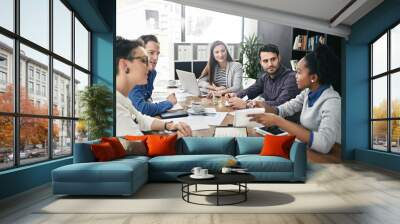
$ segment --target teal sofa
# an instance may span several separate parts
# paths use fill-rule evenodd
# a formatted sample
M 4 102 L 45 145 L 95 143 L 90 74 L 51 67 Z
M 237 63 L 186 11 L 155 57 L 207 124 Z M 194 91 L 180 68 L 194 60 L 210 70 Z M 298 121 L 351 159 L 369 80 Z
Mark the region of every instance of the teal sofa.
M 121 159 L 105 162 L 96 162 L 89 145 L 99 142 L 95 141 L 75 144 L 74 163 L 52 170 L 52 185 L 54 194 L 81 195 L 132 195 L 142 186 L 148 182 L 176 181 L 176 177 L 181 174 L 190 172 L 193 167 L 199 166 L 208 169 L 212 172 L 217 172 L 231 159 L 237 160 L 240 167 L 247 168 L 250 173 L 254 175 L 257 182 L 305 182 L 307 162 L 306 155 L 306 145 L 299 142 L 294 142 L 290 152 L 290 159 L 272 156 L 258 156 L 263 144 L 263 137 L 236 138 L 222 137 L 218 138 L 212 137 L 187 137 L 179 140 L 177 144 L 177 155 L 151 157 L 141 156 L 129 156 Z

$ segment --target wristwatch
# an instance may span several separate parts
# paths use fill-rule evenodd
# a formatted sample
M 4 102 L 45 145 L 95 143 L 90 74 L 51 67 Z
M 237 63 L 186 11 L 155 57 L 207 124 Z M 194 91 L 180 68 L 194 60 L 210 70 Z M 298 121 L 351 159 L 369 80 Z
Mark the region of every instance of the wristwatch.
M 164 125 L 164 130 L 171 131 L 173 131 L 168 129 L 167 128 L 167 124 L 173 123 L 173 121 L 168 121 L 170 122 L 165 122 Z

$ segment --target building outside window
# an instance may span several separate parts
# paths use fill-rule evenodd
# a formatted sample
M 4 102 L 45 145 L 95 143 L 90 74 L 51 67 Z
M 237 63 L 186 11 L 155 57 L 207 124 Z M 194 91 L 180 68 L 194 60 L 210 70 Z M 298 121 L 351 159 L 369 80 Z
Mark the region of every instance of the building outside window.
M 57 107 L 57 98 L 61 91 L 57 83 L 57 79 L 61 79 L 70 86 L 74 83 L 79 83 L 79 80 L 73 80 L 73 72 L 89 80 L 91 75 L 90 66 L 90 32 L 87 27 L 70 8 L 66 6 L 66 2 L 61 0 L 48 0 L 36 0 L 34 1 L 19 1 L 18 13 L 14 13 L 12 1 L 6 1 L 1 3 L 3 9 L 11 10 L 9 14 L 13 17 L 20 16 L 19 18 L 11 18 L 11 21 L 18 20 L 17 29 L 11 28 L 0 21 L 0 26 L 8 31 L 0 30 L 0 84 L 5 82 L 10 88 L 0 92 L 0 121 L 1 125 L 0 140 L 0 170 L 8 169 L 53 159 L 65 156 L 72 156 L 74 139 L 86 140 L 86 127 L 75 128 L 80 114 L 74 114 L 73 108 L 67 109 Z M 79 101 L 78 93 L 64 87 L 61 93 L 68 97 L 62 100 L 71 100 L 66 105 L 73 105 L 74 101 Z M 13 60 L 15 52 L 19 57 L 19 73 L 17 77 L 20 84 L 19 88 L 15 88 L 14 76 L 13 72 L 16 64 Z M 49 91 L 50 77 L 54 78 L 54 88 Z M 63 59 L 59 61 L 52 57 L 53 53 L 59 56 Z M 19 113 L 14 111 L 15 104 L 20 109 Z M 54 99 L 54 105 L 50 107 L 50 99 Z M 16 90 L 20 90 L 20 94 L 15 94 Z M 39 133 L 32 137 L 32 132 Z M 4 4 L 12 4 L 3 8 Z M 72 60 L 72 55 L 75 55 L 75 60 Z M 52 41 L 53 49 L 49 46 Z M 15 51 L 17 44 L 19 51 Z M 48 27 L 53 24 L 52 30 Z M 71 47 L 74 41 L 75 48 Z M 87 87 L 91 82 L 86 82 Z M 14 95 L 20 97 L 14 99 Z M 48 73 L 53 70 L 53 74 Z M 49 63 L 52 59 L 53 63 Z
M 370 44 L 371 60 L 370 88 L 371 96 L 371 114 L 370 118 L 371 130 L 371 149 L 395 153 L 400 153 L 400 93 L 399 89 L 400 83 L 400 24 L 397 25 L 389 29 Z

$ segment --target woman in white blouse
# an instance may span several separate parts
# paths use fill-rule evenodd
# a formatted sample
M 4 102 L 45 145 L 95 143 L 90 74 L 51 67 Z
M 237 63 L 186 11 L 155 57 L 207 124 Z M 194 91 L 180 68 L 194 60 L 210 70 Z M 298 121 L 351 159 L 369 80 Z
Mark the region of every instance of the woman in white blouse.
M 227 49 L 226 45 L 221 41 L 216 41 L 211 44 L 209 59 L 206 66 L 203 70 L 198 82 L 198 84 L 202 93 L 206 93 L 210 95 L 215 92 L 218 95 L 222 95 L 226 93 L 235 93 L 242 90 L 242 75 L 243 71 L 241 63 L 234 62 L 232 58 Z
M 147 83 L 147 77 L 148 57 L 141 41 L 135 40 L 127 40 L 117 36 L 116 45 L 116 91 L 116 130 L 117 136 L 132 135 L 143 135 L 142 131 L 161 130 L 177 131 L 179 137 L 187 136 L 191 136 L 192 134 L 191 128 L 186 124 L 182 122 L 177 123 L 169 122 L 165 122 L 159 119 L 142 114 L 133 107 L 130 101 L 127 97 L 130 91 L 137 85 L 143 85 Z

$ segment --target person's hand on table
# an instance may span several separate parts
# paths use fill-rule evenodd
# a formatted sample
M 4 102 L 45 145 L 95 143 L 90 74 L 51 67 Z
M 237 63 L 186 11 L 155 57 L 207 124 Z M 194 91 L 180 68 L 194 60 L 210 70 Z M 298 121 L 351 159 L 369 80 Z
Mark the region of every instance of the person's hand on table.
M 189 125 L 183 122 L 180 122 L 176 123 L 171 123 L 169 127 L 167 124 L 167 130 L 173 130 L 177 131 L 178 137 L 179 138 L 183 137 L 192 136 L 192 131 Z
M 177 99 L 175 95 L 175 93 L 171 93 L 173 94 L 168 95 L 167 100 L 170 101 L 174 106 L 177 102 Z
M 232 105 L 232 108 L 237 109 L 245 109 L 247 104 L 247 102 L 243 100 L 242 99 L 237 97 L 232 97 L 234 98 L 229 98 L 228 102 L 231 107 Z
M 262 113 L 258 114 L 248 114 L 247 117 L 250 117 L 250 121 L 254 121 L 268 127 L 272 126 L 277 125 L 279 119 L 283 119 L 282 118 L 275 114 L 271 113 Z
M 276 108 L 276 107 L 271 106 L 265 103 L 265 101 L 257 100 L 258 101 L 253 101 L 254 107 L 261 108 L 265 108 L 265 112 L 268 113 L 278 114 L 276 113 L 278 112 Z
M 224 97 L 228 98 L 232 98 L 237 97 L 236 93 L 228 93 L 224 95 L 226 96 Z

